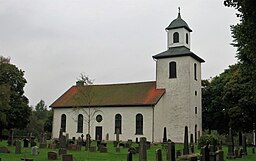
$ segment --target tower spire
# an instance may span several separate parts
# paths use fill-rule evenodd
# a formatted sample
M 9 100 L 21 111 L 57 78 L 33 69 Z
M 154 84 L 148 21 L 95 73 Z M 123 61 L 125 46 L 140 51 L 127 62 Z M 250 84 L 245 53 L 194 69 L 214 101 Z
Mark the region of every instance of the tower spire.
M 180 7 L 178 7 L 178 18 L 181 18 L 180 11 Z

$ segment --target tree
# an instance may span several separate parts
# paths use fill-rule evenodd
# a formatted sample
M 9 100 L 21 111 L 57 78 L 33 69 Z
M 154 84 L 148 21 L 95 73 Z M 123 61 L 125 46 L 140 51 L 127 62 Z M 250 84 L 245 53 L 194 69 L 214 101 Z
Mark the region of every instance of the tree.
M 252 123 L 256 121 L 255 114 L 256 116 L 256 80 L 256 39 L 256 0 L 225 0 L 223 5 L 236 8 L 238 12 L 236 16 L 240 18 L 240 23 L 232 26 L 231 29 L 234 40 L 233 46 L 237 48 L 237 54 L 236 54 L 240 64 L 239 68 L 239 73 L 242 77 L 238 82 L 240 87 L 244 92 L 242 97 L 238 98 L 238 102 L 244 102 L 239 104 L 243 106 L 242 111 L 235 109 L 233 113 L 237 113 L 241 112 L 245 111 L 251 113 L 243 117 L 250 117 L 244 119 L 253 121 L 250 124 L 252 130 Z
M 7 105 L 4 112 L 6 116 L 6 123 L 7 123 L 4 127 L 8 129 L 16 128 L 20 129 L 24 129 L 27 125 L 29 122 L 29 118 L 31 114 L 31 109 L 28 105 L 28 100 L 24 95 L 24 91 L 23 89 L 26 83 L 26 79 L 24 77 L 24 71 L 23 71 L 19 69 L 14 65 L 9 63 L 8 57 L 7 59 L 4 59 L 1 55 L 0 68 L 0 84 L 5 91 L 8 91 L 9 88 L 9 97 L 3 98 L 4 102 L 8 102 L 10 108 L 6 108 L 8 107 Z M 2 120 L 1 122 L 2 126 L 4 123 Z M 2 127 L 1 127 L 0 131 L 4 128 Z
M 46 106 L 44 101 L 42 100 L 40 100 L 35 107 L 35 114 L 38 120 L 39 119 L 43 119 L 43 120 L 47 119 L 48 115 L 48 113 L 47 106 Z
M 81 74 L 80 77 L 77 82 L 78 85 L 77 86 L 78 94 L 77 94 L 75 99 L 77 106 L 74 107 L 74 112 L 78 114 L 80 112 L 81 112 L 86 115 L 84 120 L 87 125 L 87 136 L 91 137 L 91 127 L 96 114 L 100 112 L 101 112 L 101 110 L 95 107 L 91 107 L 94 96 L 93 80 L 92 80 L 87 76 L 83 74 Z M 87 144 L 87 150 L 90 146 L 90 144 Z

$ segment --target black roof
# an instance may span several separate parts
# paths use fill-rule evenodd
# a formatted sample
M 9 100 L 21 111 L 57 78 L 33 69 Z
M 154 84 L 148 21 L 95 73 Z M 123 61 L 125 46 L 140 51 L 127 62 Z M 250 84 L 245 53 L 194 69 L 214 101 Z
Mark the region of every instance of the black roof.
M 174 47 L 170 48 L 166 51 L 160 53 L 156 55 L 152 56 L 155 59 L 159 59 L 164 58 L 175 57 L 190 56 L 197 60 L 198 61 L 202 63 L 202 62 L 206 62 L 204 60 L 192 52 L 186 47 L 184 46 L 180 46 L 182 47 Z

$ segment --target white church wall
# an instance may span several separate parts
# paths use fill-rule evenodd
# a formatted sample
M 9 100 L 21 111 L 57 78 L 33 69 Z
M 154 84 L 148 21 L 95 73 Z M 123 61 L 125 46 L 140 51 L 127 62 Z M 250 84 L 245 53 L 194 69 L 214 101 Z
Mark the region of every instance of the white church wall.
M 194 113 L 194 107 L 197 106 L 198 108 L 198 113 L 200 113 L 201 107 L 201 93 L 200 86 L 197 85 L 200 80 L 192 80 L 194 72 L 193 67 L 195 60 L 189 56 L 183 57 L 168 58 L 162 59 L 158 59 L 156 63 L 157 75 L 157 88 L 165 88 L 166 92 L 159 102 L 156 106 L 155 111 L 155 136 L 154 138 L 155 142 L 162 141 L 163 135 L 163 128 L 166 127 L 167 131 L 168 138 L 175 142 L 183 142 L 184 132 L 185 125 L 186 127 L 187 125 L 191 134 L 194 130 L 195 125 L 196 123 L 199 129 L 201 125 L 200 120 L 201 116 L 200 114 L 196 115 Z M 175 60 L 177 67 L 177 78 L 169 79 L 169 63 Z M 198 97 L 194 99 L 194 92 L 196 89 L 198 93 Z M 198 65 L 198 69 L 200 69 L 200 65 Z M 200 78 L 200 75 L 197 76 Z M 160 121 L 158 120 L 163 119 Z M 200 73 L 200 71 L 197 72 Z
M 91 138 L 95 140 L 95 132 L 96 126 L 102 126 L 102 139 L 105 140 L 108 132 L 109 136 L 109 140 L 115 140 L 115 115 L 119 113 L 122 117 L 122 132 L 120 135 L 120 140 L 126 141 L 129 139 L 136 140 L 136 138 L 145 137 L 150 141 L 152 141 L 152 126 L 153 122 L 152 118 L 153 114 L 153 108 L 150 106 L 139 106 L 137 107 L 107 107 L 97 108 L 102 112 L 99 112 L 95 115 L 91 125 Z M 54 138 L 58 138 L 60 128 L 61 118 L 61 114 L 66 114 L 67 118 L 66 125 L 66 133 L 68 133 L 70 137 L 76 137 L 76 138 L 80 137 L 82 133 L 77 133 L 77 120 L 78 114 L 83 114 L 85 122 L 86 116 L 83 110 L 78 111 L 74 111 L 70 108 L 54 108 L 54 116 L 53 120 L 54 120 L 52 136 Z M 136 115 L 140 113 L 143 115 L 143 135 L 135 135 L 136 129 Z M 104 119 L 100 122 L 96 122 L 95 118 L 97 114 L 101 114 Z M 88 124 L 84 123 L 83 128 L 83 134 L 85 135 L 87 132 L 87 125 Z

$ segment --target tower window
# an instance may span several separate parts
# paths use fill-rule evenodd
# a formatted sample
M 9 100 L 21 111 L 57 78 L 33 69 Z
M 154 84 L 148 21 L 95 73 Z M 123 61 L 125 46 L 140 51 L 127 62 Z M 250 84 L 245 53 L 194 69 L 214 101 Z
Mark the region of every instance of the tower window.
M 176 67 L 176 62 L 170 62 L 169 65 L 169 78 L 177 78 Z
M 194 63 L 194 80 L 197 80 L 197 65 L 198 64 Z
M 186 33 L 186 41 L 187 45 L 189 40 L 188 39 L 188 33 Z
M 79 133 L 83 133 L 83 116 L 84 115 L 80 114 L 78 116 L 77 131 Z
M 197 107 L 195 107 L 195 114 L 197 114 Z
M 61 116 L 61 127 L 63 130 L 63 132 L 66 132 L 66 116 L 67 115 L 63 114 Z
M 122 132 L 121 126 L 122 122 L 122 116 L 120 114 L 116 114 L 115 117 L 115 132 L 116 134 L 118 130 L 120 135 Z
M 178 43 L 179 41 L 179 33 L 177 32 L 176 31 L 173 35 L 173 43 Z
M 141 114 L 137 114 L 136 117 L 136 134 L 141 134 L 142 136 L 143 132 L 143 115 Z

